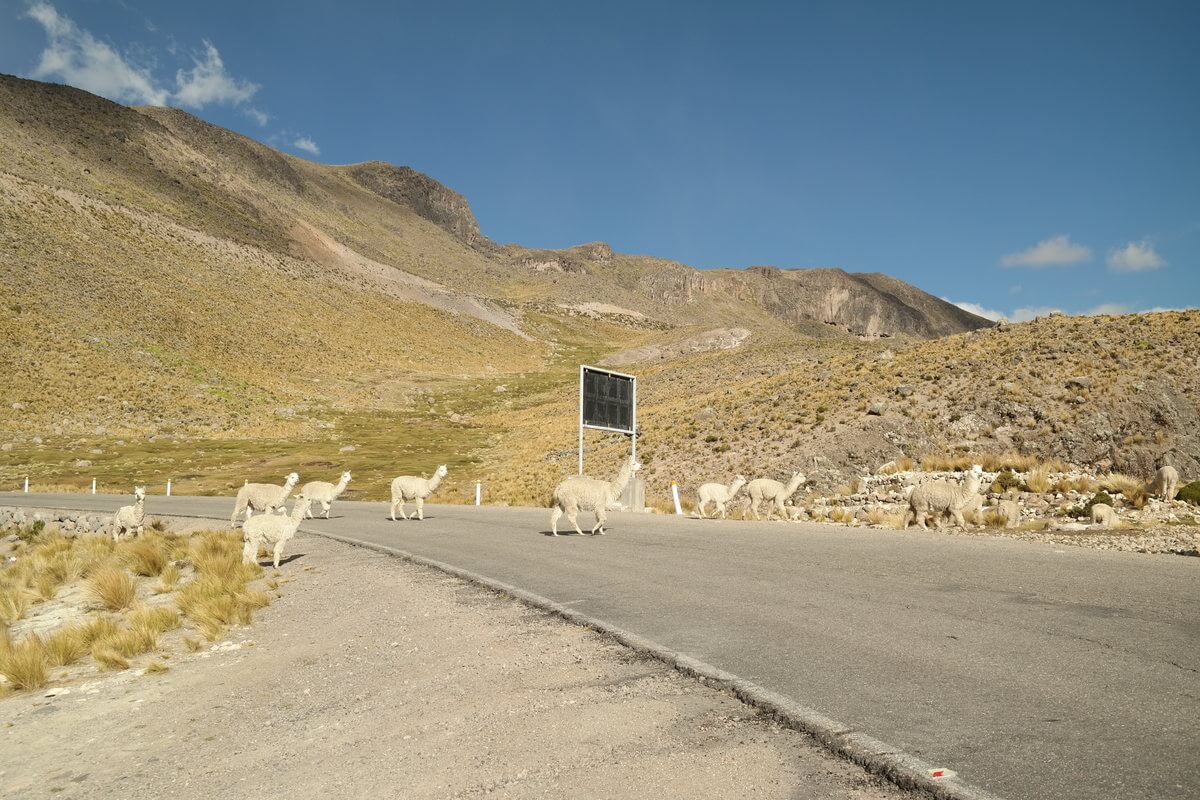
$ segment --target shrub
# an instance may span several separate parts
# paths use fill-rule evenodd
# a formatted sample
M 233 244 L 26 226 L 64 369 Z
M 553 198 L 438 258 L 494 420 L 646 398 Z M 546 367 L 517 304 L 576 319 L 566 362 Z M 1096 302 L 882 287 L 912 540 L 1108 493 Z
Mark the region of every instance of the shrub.
M 0 586 L 0 625 L 10 626 L 23 617 L 32 600 L 31 594 L 22 586 Z
M 37 540 L 41 535 L 45 528 L 46 524 L 44 520 L 35 520 L 33 523 L 18 527 L 15 533 L 20 540 L 28 544 Z
M 1177 496 L 1178 499 L 1194 505 L 1200 505 L 1200 481 L 1193 481 L 1179 489 Z
M 1090 518 L 1092 506 L 1099 504 L 1114 505 L 1113 499 L 1106 492 L 1098 492 L 1089 500 L 1084 504 L 1068 509 L 1067 515 L 1074 518 Z
M 1001 493 L 1021 486 L 1021 481 L 1011 469 L 1004 469 L 997 477 L 991 486 L 991 490 L 996 493 Z

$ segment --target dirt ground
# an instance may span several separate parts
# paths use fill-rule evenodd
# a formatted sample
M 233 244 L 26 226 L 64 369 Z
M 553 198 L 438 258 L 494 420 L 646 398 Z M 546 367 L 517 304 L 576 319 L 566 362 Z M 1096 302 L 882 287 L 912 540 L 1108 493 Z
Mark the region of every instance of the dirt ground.
M 207 652 L 173 656 L 166 674 L 109 673 L 68 685 L 69 692 L 51 698 L 43 691 L 0 699 L 0 798 L 307 798 L 344 797 L 451 798 L 468 797 L 711 798 L 897 798 L 910 796 L 824 751 L 806 736 L 766 722 L 735 698 L 682 676 L 597 634 L 447 576 L 376 553 L 301 534 L 291 546 L 282 597 L 257 615 L 253 627 L 236 632 Z

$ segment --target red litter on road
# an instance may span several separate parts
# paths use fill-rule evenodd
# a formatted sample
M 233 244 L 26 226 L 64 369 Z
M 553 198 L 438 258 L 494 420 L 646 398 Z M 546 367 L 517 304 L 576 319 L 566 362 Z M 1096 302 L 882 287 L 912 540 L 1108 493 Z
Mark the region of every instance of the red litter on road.
M 927 770 L 927 774 L 932 778 L 937 779 L 944 779 L 956 777 L 956 772 L 950 769 L 944 768 L 935 768 Z

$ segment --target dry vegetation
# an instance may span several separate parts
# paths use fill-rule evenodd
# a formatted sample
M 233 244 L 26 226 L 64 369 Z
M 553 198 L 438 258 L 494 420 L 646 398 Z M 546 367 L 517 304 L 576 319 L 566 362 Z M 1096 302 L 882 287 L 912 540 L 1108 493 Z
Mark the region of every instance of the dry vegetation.
M 140 538 L 114 543 L 106 535 L 69 538 L 60 535 L 26 534 L 13 553 L 15 559 L 0 570 L 0 674 L 8 680 L 0 686 L 13 690 L 42 688 L 51 681 L 51 670 L 89 662 L 101 670 L 128 670 L 136 659 L 148 655 L 147 672 L 162 672 L 174 646 L 191 651 L 201 648 L 202 641 L 186 633 L 197 632 L 206 641 L 216 641 L 230 625 L 249 625 L 254 611 L 269 604 L 271 596 L 254 586 L 264 570 L 241 562 L 241 540 L 237 533 L 222 531 L 202 532 L 187 537 L 153 530 Z M 281 582 L 273 577 L 268 587 L 275 593 Z M 181 629 L 169 642 L 163 637 Z

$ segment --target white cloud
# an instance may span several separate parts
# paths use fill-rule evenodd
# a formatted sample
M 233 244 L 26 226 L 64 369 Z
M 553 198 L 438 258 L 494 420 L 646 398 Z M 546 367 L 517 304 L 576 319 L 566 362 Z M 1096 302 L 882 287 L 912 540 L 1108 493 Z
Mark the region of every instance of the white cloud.
M 49 3 L 39 0 L 29 5 L 26 16 L 44 27 L 48 41 L 31 76 L 39 79 L 59 81 L 123 103 L 162 105 L 170 103 L 199 109 L 211 104 L 224 104 L 242 107 L 244 112 L 262 126 L 270 119 L 264 111 L 246 105 L 261 88 L 258 84 L 234 77 L 228 73 L 218 50 L 210 41 L 203 41 L 203 54 L 192 58 L 192 67 L 176 71 L 174 89 L 156 79 L 150 67 L 139 65 L 129 54 L 139 61 L 153 63 L 153 52 L 133 46 L 123 54 L 78 26 Z M 175 48 L 168 45 L 168 53 L 176 54 Z
M 110 45 L 93 37 L 89 32 L 78 28 L 72 20 L 58 13 L 51 4 L 36 1 L 27 9 L 26 16 L 38 22 L 46 31 L 48 42 L 32 74 L 35 78 L 57 80 L 121 102 L 163 105 L 169 99 L 169 92 L 157 84 L 149 71 L 132 64 Z
M 193 68 L 186 70 L 178 70 L 176 74 L 176 89 L 172 98 L 182 105 L 201 109 L 210 103 L 237 105 L 248 102 L 261 87 L 257 84 L 232 77 L 226 70 L 219 52 L 211 42 L 204 41 L 204 54 L 202 58 L 193 57 Z
M 1006 267 L 1041 267 L 1077 263 L 1089 260 L 1092 254 L 1088 247 L 1071 241 L 1069 235 L 1056 235 L 1022 251 L 1004 256 L 999 263 Z
M 1118 303 L 1104 303 L 1081 313 L 1081 316 L 1118 315 L 1134 313 L 1132 308 L 1124 304 Z
M 291 143 L 292 147 L 309 153 L 315 156 L 320 154 L 320 149 L 316 142 L 309 137 L 305 136 L 297 136 Z
M 1061 309 L 1054 307 L 1025 307 L 1015 309 L 1009 318 L 1013 322 L 1024 322 L 1032 320 L 1038 317 L 1048 316 L 1050 314 L 1056 312 L 1062 313 Z
M 1121 248 L 1115 248 L 1109 251 L 1106 264 L 1114 271 L 1119 272 L 1139 272 L 1153 270 L 1163 267 L 1167 264 L 1156 251 L 1150 242 L 1144 240 L 1140 242 L 1130 242 Z
M 1003 312 L 985 308 L 977 303 L 969 302 L 956 302 L 944 297 L 942 299 L 968 312 L 989 320 L 995 321 L 1006 316 Z
M 243 113 L 252 119 L 261 126 L 266 126 L 271 118 L 269 114 L 251 106 L 247 106 L 242 109 Z

